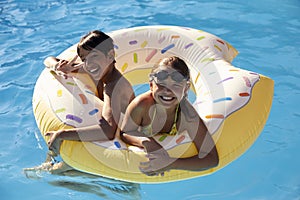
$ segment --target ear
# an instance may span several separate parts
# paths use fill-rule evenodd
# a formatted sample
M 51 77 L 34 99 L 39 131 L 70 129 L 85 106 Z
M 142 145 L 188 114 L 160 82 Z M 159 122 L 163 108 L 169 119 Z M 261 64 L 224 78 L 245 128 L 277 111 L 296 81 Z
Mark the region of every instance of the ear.
M 150 87 L 150 91 L 153 91 L 153 82 L 151 80 L 149 83 Z
M 107 53 L 107 57 L 112 60 L 116 59 L 115 58 L 115 53 L 114 49 L 112 49 Z
M 187 97 L 188 92 L 190 88 L 190 81 L 188 81 L 184 91 L 184 93 Z

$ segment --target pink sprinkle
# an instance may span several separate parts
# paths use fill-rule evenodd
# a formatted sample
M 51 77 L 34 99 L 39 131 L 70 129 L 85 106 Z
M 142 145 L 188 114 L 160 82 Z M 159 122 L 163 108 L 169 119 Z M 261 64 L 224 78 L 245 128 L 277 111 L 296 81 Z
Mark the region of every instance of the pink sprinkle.
M 177 144 L 180 144 L 185 138 L 185 136 L 183 135 L 179 137 L 176 141 Z
M 243 76 L 243 78 L 247 87 L 251 87 L 251 83 L 248 77 Z
M 145 61 L 148 62 L 152 59 L 153 56 L 157 53 L 157 49 L 156 49 L 152 50 L 152 52 L 146 57 Z

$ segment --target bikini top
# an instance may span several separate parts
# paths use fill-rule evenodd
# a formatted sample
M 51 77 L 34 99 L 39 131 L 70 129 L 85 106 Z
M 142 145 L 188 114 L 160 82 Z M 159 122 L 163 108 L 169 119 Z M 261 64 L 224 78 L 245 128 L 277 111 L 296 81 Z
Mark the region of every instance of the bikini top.
M 156 113 L 156 108 L 155 106 L 153 117 L 150 124 L 146 126 L 144 126 L 140 128 L 140 132 L 141 132 L 147 136 L 150 137 L 154 136 L 156 134 L 153 134 L 152 126 Z M 170 132 L 166 133 L 159 133 L 161 134 L 176 135 L 178 131 L 176 125 L 178 116 L 179 104 L 178 105 L 176 108 L 174 121 Z

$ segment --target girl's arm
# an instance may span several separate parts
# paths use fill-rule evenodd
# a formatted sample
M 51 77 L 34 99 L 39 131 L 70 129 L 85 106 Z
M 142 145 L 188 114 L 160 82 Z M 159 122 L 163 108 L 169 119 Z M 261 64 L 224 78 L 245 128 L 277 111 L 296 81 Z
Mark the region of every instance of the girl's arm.
M 138 130 L 142 123 L 145 109 L 146 109 L 142 102 L 143 102 L 141 96 L 137 96 L 129 105 L 125 113 L 123 121 L 121 127 L 121 138 L 125 143 L 137 146 L 143 148 L 143 141 L 148 141 L 149 139 L 145 137 L 145 135 Z
M 143 168 L 140 170 L 147 175 L 153 175 L 162 174 L 166 171 L 173 169 L 187 170 L 194 171 L 200 171 L 208 169 L 217 166 L 219 161 L 217 151 L 214 142 L 212 138 L 208 132 L 206 127 L 202 120 L 198 116 L 198 119 L 194 119 L 191 121 L 190 119 L 182 121 L 180 125 L 182 130 L 187 130 L 193 142 L 198 150 L 198 155 L 186 158 L 174 158 L 170 157 L 166 151 L 162 148 L 159 150 L 151 152 L 148 152 L 149 161 L 143 164 Z
M 197 122 L 193 122 L 194 125 L 190 125 L 187 127 L 197 127 L 197 129 L 190 128 L 188 131 L 190 136 L 193 141 L 193 142 L 198 150 L 198 155 L 188 158 L 180 158 L 178 159 L 169 166 L 169 169 L 182 169 L 194 171 L 200 171 L 214 167 L 218 165 L 219 160 L 217 150 L 215 146 L 215 144 L 211 136 L 202 120 L 199 117 L 198 124 Z M 195 133 L 197 134 L 192 134 Z

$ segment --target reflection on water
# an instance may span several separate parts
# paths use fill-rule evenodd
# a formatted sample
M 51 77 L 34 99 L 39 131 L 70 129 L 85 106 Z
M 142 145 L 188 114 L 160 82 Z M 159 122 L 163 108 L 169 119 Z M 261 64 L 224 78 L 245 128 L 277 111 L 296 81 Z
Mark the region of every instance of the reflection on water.
M 138 184 L 120 181 L 92 175 L 81 172 L 74 170 L 67 171 L 60 174 L 51 174 L 45 170 L 42 170 L 41 166 L 38 167 L 24 170 L 26 177 L 30 179 L 36 179 L 40 180 L 41 178 L 44 182 L 48 182 L 52 186 L 64 188 L 75 191 L 93 194 L 104 199 L 135 199 L 133 200 L 141 199 L 140 190 L 140 185 Z

